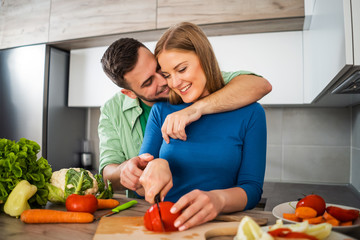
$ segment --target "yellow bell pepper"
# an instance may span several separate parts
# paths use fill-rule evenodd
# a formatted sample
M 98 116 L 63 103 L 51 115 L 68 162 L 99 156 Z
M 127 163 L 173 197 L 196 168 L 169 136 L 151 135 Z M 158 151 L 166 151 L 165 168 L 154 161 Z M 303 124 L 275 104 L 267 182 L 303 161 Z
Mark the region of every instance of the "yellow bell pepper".
M 15 187 L 11 192 L 8 197 L 5 203 L 4 208 L 4 212 L 7 214 L 11 216 L 16 217 L 20 216 L 22 212 L 30 208 L 28 201 L 36 192 L 37 191 L 37 187 L 35 185 L 31 185 L 27 180 L 21 180 Z

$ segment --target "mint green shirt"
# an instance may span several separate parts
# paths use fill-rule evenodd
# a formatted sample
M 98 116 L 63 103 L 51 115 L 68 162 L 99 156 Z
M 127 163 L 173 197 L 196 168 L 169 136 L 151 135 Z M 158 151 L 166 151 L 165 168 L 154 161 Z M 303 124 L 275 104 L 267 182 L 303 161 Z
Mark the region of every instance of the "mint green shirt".
M 143 133 L 139 118 L 143 112 L 139 100 L 130 98 L 120 92 L 118 92 L 101 107 L 101 111 L 98 128 L 99 140 L 100 159 L 99 172 L 102 173 L 104 167 L 109 164 L 120 164 L 125 161 L 138 155 L 143 141 Z M 247 71 L 239 71 L 237 72 L 222 72 L 225 83 L 231 82 L 229 81 L 239 75 L 243 75 L 254 74 Z

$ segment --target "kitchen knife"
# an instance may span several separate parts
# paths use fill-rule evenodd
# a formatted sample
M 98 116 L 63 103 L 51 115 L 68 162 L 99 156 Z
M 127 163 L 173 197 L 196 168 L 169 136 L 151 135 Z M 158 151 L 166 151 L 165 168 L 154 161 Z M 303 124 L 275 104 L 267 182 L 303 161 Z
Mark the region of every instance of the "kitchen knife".
M 132 206 L 137 203 L 139 203 L 135 200 L 133 200 L 118 206 L 114 208 L 110 211 L 95 218 L 95 221 L 98 220 L 103 217 L 108 217 L 112 215 L 120 212 L 121 211 L 131 207 Z
M 165 229 L 161 214 L 159 203 L 161 201 L 160 197 L 160 193 L 158 193 L 155 197 L 155 199 L 154 200 L 157 205 L 159 215 L 162 229 L 163 232 L 165 232 Z

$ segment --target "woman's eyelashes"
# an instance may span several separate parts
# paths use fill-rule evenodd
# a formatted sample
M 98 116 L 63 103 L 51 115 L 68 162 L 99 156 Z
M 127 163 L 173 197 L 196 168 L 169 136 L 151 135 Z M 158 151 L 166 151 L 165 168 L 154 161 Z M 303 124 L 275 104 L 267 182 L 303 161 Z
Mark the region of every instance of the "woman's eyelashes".
M 166 79 L 168 79 L 171 75 L 168 73 L 160 71 L 162 76 Z M 186 71 L 187 67 L 188 66 L 186 66 L 179 68 L 177 71 L 180 73 L 184 73 Z
M 187 69 L 186 65 L 185 67 L 183 67 L 178 70 L 180 73 L 185 72 L 186 68 Z
M 163 72 L 161 72 L 161 75 L 166 79 L 170 77 L 170 74 Z

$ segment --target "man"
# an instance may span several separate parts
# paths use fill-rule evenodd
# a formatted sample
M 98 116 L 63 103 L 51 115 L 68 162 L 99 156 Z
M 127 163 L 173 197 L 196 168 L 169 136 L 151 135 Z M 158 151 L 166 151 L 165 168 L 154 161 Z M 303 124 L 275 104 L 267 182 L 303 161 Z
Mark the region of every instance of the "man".
M 104 54 L 101 60 L 104 71 L 111 80 L 121 88 L 121 92 L 106 102 L 102 108 L 98 128 L 100 143 L 100 165 L 99 170 L 105 181 L 110 180 L 115 190 L 128 189 L 135 191 L 141 187 L 139 179 L 148 162 L 152 160 L 152 156 L 144 155 L 138 157 L 148 116 L 152 105 L 158 101 L 167 101 L 169 90 L 166 81 L 160 73 L 160 68 L 153 54 L 138 40 L 128 38 L 118 40 L 111 44 Z M 224 80 L 229 83 L 222 89 L 178 112 L 168 115 L 162 127 L 162 133 L 165 141 L 169 142 L 169 138 L 186 140 L 185 126 L 199 119 L 202 115 L 233 110 L 245 106 L 258 100 L 271 91 L 271 84 L 263 78 L 247 72 L 236 72 L 234 73 L 223 73 Z M 128 192 L 128 197 L 136 197 L 132 192 Z

